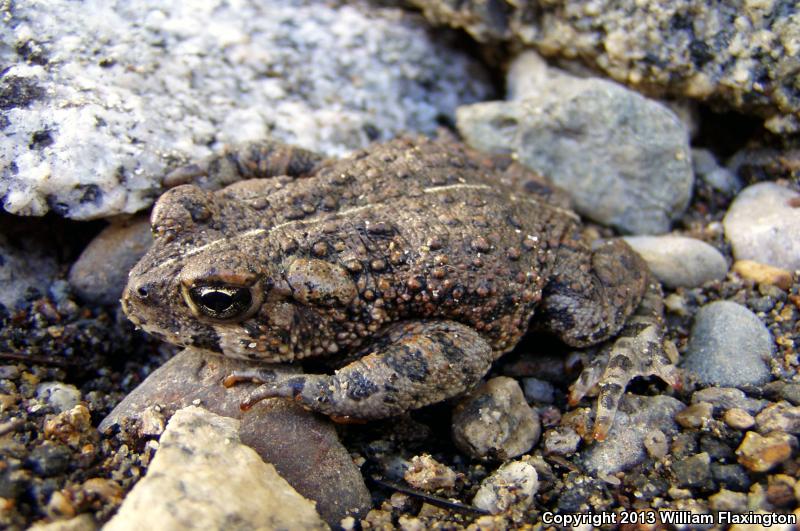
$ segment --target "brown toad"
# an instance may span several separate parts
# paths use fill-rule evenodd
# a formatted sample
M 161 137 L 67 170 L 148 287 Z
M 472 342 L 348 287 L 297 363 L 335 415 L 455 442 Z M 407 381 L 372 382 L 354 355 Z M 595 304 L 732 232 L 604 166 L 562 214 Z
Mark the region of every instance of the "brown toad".
M 310 374 L 278 377 L 268 370 L 233 374 L 226 379 L 226 386 L 244 379 L 264 383 L 248 400 L 248 405 L 267 397 L 292 397 L 309 408 L 332 416 L 368 419 L 394 415 L 463 393 L 479 382 L 495 359 L 512 349 L 532 325 L 553 332 L 569 345 L 581 347 L 620 337 L 587 368 L 570 391 L 573 404 L 597 383 L 600 389 L 594 435 L 604 439 L 628 380 L 636 375 L 657 375 L 675 385 L 679 382 L 663 351 L 660 288 L 641 259 L 622 241 L 607 242 L 593 251 L 581 240 L 579 220 L 558 191 L 513 161 L 476 155 L 457 142 L 405 138 L 368 148 L 344 159 L 326 161 L 308 152 L 270 143 L 254 144 L 183 169 L 178 175 L 227 182 L 244 179 L 213 193 L 188 184 L 171 189 L 160 198 L 151 214 L 155 244 L 131 272 L 122 302 L 131 321 L 166 341 L 239 358 L 284 362 L 322 356 L 339 358 L 343 366 L 333 374 Z

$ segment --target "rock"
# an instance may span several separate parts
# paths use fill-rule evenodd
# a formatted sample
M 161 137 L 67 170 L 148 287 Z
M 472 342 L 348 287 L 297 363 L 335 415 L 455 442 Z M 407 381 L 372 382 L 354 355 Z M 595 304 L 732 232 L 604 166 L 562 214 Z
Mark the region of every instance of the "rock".
M 517 380 L 507 377 L 496 377 L 486 382 L 467 396 L 453 411 L 452 432 L 455 444 L 463 452 L 475 458 L 490 458 L 504 460 L 518 456 L 529 451 L 538 440 L 541 432 L 540 420 L 536 411 L 528 406 Z
M 710 245 L 697 239 L 673 235 L 662 236 L 636 236 L 623 238 L 639 254 L 644 258 L 650 269 L 663 284 L 670 288 L 685 287 L 689 288 L 698 287 L 707 282 L 715 280 L 721 280 L 726 277 L 728 266 L 722 254 Z
M 766 472 L 791 457 L 793 451 L 797 446 L 797 439 L 791 435 L 781 432 L 772 432 L 763 437 L 756 432 L 748 431 L 736 452 L 738 461 L 749 470 L 755 472 Z
M 733 408 L 726 411 L 723 417 L 725 423 L 732 428 L 740 430 L 747 430 L 755 425 L 755 419 L 745 410 L 738 408 Z
M 535 378 L 529 377 L 522 379 L 523 389 L 524 396 L 528 402 L 535 402 L 549 404 L 553 403 L 554 399 L 554 386 L 549 382 Z
M 667 455 L 669 450 L 666 435 L 660 429 L 653 429 L 652 431 L 646 434 L 643 443 L 648 454 L 652 458 L 658 460 L 662 459 Z
M 766 406 L 769 402 L 762 399 L 756 399 L 747 397 L 744 392 L 736 388 L 722 387 L 708 387 L 697 391 L 692 396 L 691 403 L 706 402 L 712 404 L 717 414 L 721 413 L 732 408 L 739 408 L 753 415 L 757 413 Z
M 451 489 L 455 486 L 458 475 L 450 468 L 436 460 L 428 454 L 424 454 L 421 456 L 414 456 L 411 460 L 408 468 L 404 474 L 405 481 L 414 488 L 428 492 L 433 492 L 440 489 Z
M 3 11 L 2 41 L 4 76 L 0 86 L 6 123 L 0 143 L 0 196 L 8 213 L 43 216 L 49 209 L 78 220 L 144 210 L 160 192 L 162 176 L 171 168 L 200 158 L 228 144 L 270 136 L 329 154 L 340 154 L 379 139 L 387 140 L 402 131 L 435 132 L 442 117 L 451 117 L 457 104 L 485 99 L 492 89 L 479 64 L 441 40 L 435 40 L 416 16 L 391 7 L 323 4 L 298 0 L 225 2 L 217 0 L 190 6 L 178 1 L 139 0 L 122 4 L 99 4 L 93 9 L 65 0 L 54 0 L 41 5 L 24 3 Z
M 327 418 L 307 411 L 297 404 L 290 401 L 277 399 L 262 401 L 242 416 L 239 434 L 242 442 L 256 450 L 264 461 L 272 464 L 284 479 L 303 496 L 316 502 L 317 512 L 332 527 L 337 526 L 342 518 L 352 515 L 363 518 L 372 506 L 371 496 L 359 469 L 354 463 L 348 451 L 340 442 L 335 428 Z
M 72 455 L 68 447 L 61 444 L 55 444 L 49 441 L 45 441 L 44 443 L 34 448 L 30 453 L 27 460 L 27 466 L 31 468 L 36 474 L 47 477 L 55 476 L 64 472 L 69 467 Z
M 75 386 L 59 382 L 42 382 L 36 388 L 36 397 L 54 408 L 57 413 L 67 411 L 78 405 L 81 399 L 81 393 Z
M 85 513 L 66 520 L 58 520 L 44 524 L 36 524 L 30 527 L 28 531 L 95 531 L 98 527 L 91 514 Z
M 176 410 L 194 404 L 200 404 L 212 413 L 241 420 L 240 441 L 252 447 L 304 496 L 317 502 L 318 511 L 326 521 L 336 523 L 349 513 L 361 514 L 371 506 L 370 496 L 359 470 L 339 441 L 335 429 L 328 420 L 312 413 L 289 401 L 277 399 L 262 401 L 245 414 L 238 406 L 254 388 L 255 384 L 241 383 L 227 389 L 220 383 L 223 377 L 235 370 L 257 367 L 261 364 L 185 349 L 156 370 L 118 405 L 100 424 L 99 429 L 107 433 L 116 427 L 135 442 L 151 432 L 153 409 L 157 406 L 163 419 L 169 419 Z
M 704 306 L 697 312 L 688 345 L 683 360 L 683 368 L 694 372 L 700 382 L 707 385 L 711 384 L 725 386 L 759 385 L 767 382 L 771 376 L 767 361 L 773 356 L 774 348 L 772 336 L 761 320 L 745 307 L 730 301 L 717 301 Z
M 675 421 L 683 427 L 686 428 L 696 429 L 701 428 L 706 425 L 709 421 L 713 419 L 713 405 L 706 402 L 697 402 L 679 412 L 675 417 Z
M 787 292 L 792 284 L 792 273 L 787 270 L 771 266 L 750 260 L 737 260 L 732 267 L 732 271 L 745 279 L 751 280 L 759 284 L 768 284 L 777 286 Z
M 732 196 L 742 188 L 741 182 L 734 172 L 727 168 L 720 166 L 712 152 L 706 149 L 698 148 L 692 149 L 692 161 L 694 172 L 697 178 L 703 181 L 713 189 L 718 192 L 727 196 Z
M 745 469 L 740 464 L 729 464 L 711 463 L 711 468 L 713 479 L 721 486 L 733 490 L 741 492 L 747 492 L 751 483 L 750 479 Z
M 711 461 L 708 454 L 703 452 L 673 463 L 671 467 L 676 478 L 677 486 L 685 488 L 698 488 L 704 490 L 709 490 L 715 487 L 710 468 Z
M 129 271 L 144 254 L 153 242 L 148 216 L 139 216 L 124 222 L 111 224 L 95 237 L 72 266 L 69 273 L 69 283 L 73 290 L 85 301 L 98 304 L 115 305 L 119 303 L 119 299 L 127 281 Z
M 538 476 L 535 467 L 525 461 L 513 461 L 503 465 L 486 479 L 482 483 L 472 502 L 474 506 L 487 511 L 492 514 L 498 514 L 506 511 L 515 505 L 522 509 L 528 508 L 532 503 L 539 486 Z
M 0 233 L 0 305 L 4 306 L 9 310 L 13 310 L 18 304 L 23 303 L 34 294 L 41 296 L 47 294 L 47 288 L 56 276 L 58 265 L 53 252 L 48 252 L 47 248 L 36 239 L 9 238 L 6 234 Z
M 147 473 L 126 497 L 117 513 L 104 528 L 108 531 L 131 530 L 146 528 L 179 530 L 229 528 L 234 521 L 237 528 L 285 529 L 328 529 L 314 509 L 314 503 L 302 497 L 277 473 L 272 465 L 263 462 L 255 451 L 241 443 L 238 434 L 240 421 L 216 415 L 198 407 L 191 406 L 174 413 L 160 441 L 159 448 L 149 466 Z
M 800 434 L 800 406 L 792 406 L 786 402 L 772 403 L 762 410 L 755 418 L 758 433 L 765 434 L 774 431 L 780 431 L 793 434 Z
M 511 69 L 508 82 L 515 100 L 482 103 L 460 107 L 457 112 L 457 126 L 464 139 L 475 148 L 496 153 L 512 153 L 526 166 L 548 177 L 571 194 L 577 211 L 600 223 L 614 226 L 626 233 L 653 234 L 668 232 L 671 220 L 680 216 L 687 206 L 693 183 L 687 129 L 668 108 L 614 83 L 597 78 L 579 78 L 549 67 L 534 53 L 525 53 L 517 59 Z M 520 78 L 533 80 L 524 83 L 525 88 L 513 89 L 523 84 Z
M 580 435 L 572 428 L 563 426 L 548 430 L 544 433 L 543 442 L 543 449 L 546 454 L 552 454 L 568 456 L 575 453 L 581 441 Z
M 726 238 L 731 242 L 735 260 L 749 260 L 792 271 L 800 269 L 800 209 L 794 204 L 800 201 L 800 195 L 796 192 L 772 182 L 763 182 L 745 188 L 736 198 L 729 208 L 723 220 Z
M 712 510 L 717 511 L 727 511 L 739 513 L 744 513 L 748 510 L 747 503 L 747 495 L 743 493 L 731 491 L 726 489 L 721 489 L 719 492 L 709 497 L 709 505 Z
M 764 387 L 764 390 L 768 395 L 776 397 L 780 399 L 786 400 L 794 405 L 800 405 L 800 383 L 794 383 L 777 380 L 779 381 L 771 382 Z
M 581 464 L 589 474 L 600 475 L 609 475 L 632 468 L 646 459 L 645 441 L 655 425 L 669 439 L 678 432 L 678 427 L 674 420 L 676 413 L 685 407 L 681 402 L 669 396 L 655 396 L 651 397 L 626 394 L 622 401 L 613 426 L 606 440 L 591 446 L 581 456 Z
M 765 117 L 767 128 L 774 132 L 797 131 L 800 127 L 800 94 L 796 89 L 796 60 L 800 31 L 794 2 L 790 0 L 737 4 L 684 0 L 661 5 L 655 10 L 652 5 L 632 0 L 564 3 L 516 2 L 461 2 L 454 0 L 412 0 L 432 22 L 465 29 L 481 42 L 512 41 L 514 49 L 531 45 L 544 55 L 575 59 L 621 82 L 648 92 L 699 100 L 723 101 L 733 108 Z

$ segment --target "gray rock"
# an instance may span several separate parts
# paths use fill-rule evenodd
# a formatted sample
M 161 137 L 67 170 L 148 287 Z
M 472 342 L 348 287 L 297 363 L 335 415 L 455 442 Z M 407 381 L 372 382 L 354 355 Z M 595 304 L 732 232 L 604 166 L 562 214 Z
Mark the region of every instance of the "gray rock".
M 465 29 L 481 42 L 511 41 L 519 47 L 533 46 L 545 55 L 579 60 L 621 82 L 648 92 L 701 100 L 725 101 L 730 107 L 767 117 L 766 126 L 775 132 L 800 130 L 800 101 L 796 73 L 800 27 L 795 1 L 777 0 L 769 2 L 706 2 L 702 0 L 679 0 L 657 5 L 630 0 L 602 0 L 590 2 L 466 2 L 455 0 L 413 0 L 431 21 Z
M 551 383 L 537 378 L 528 377 L 522 379 L 524 395 L 527 401 L 532 402 L 546 403 L 547 404 L 553 403 L 554 399 L 554 388 Z
M 606 475 L 629 469 L 644 461 L 648 455 L 645 446 L 646 438 L 655 425 L 669 439 L 678 432 L 678 427 L 674 420 L 674 415 L 685 407 L 680 401 L 668 396 L 657 396 L 651 397 L 626 394 L 621 404 L 613 426 L 606 440 L 591 446 L 582 454 L 580 460 L 587 472 L 591 474 Z
M 548 430 L 544 433 L 543 442 L 543 451 L 548 454 L 569 455 L 575 453 L 581 441 L 581 437 L 573 428 L 566 426 L 561 426 Z
M 59 382 L 43 382 L 36 386 L 36 394 L 37 398 L 44 401 L 53 407 L 58 413 L 69 410 L 76 406 L 81 400 L 81 393 L 75 386 Z
M 492 514 L 498 514 L 506 511 L 512 506 L 517 506 L 522 509 L 529 507 L 532 503 L 539 486 L 538 475 L 533 465 L 523 461 L 513 461 L 503 465 L 481 483 L 480 487 L 473 499 L 473 505 Z
M 714 487 L 714 483 L 710 467 L 711 461 L 708 453 L 703 452 L 673 463 L 671 467 L 676 479 L 677 485 L 684 488 L 699 488 L 708 490 Z
M 582 79 L 549 67 L 534 53 L 525 53 L 516 60 L 509 74 L 510 92 L 517 99 L 462 106 L 457 110 L 457 127 L 466 141 L 475 148 L 496 153 L 514 153 L 524 165 L 548 177 L 571 194 L 576 210 L 593 220 L 616 227 L 625 232 L 655 234 L 669 231 L 670 221 L 681 215 L 688 203 L 693 181 L 687 130 L 678 118 L 666 107 L 612 82 L 596 78 Z M 535 81 L 525 83 L 515 80 L 529 77 Z
M 733 195 L 742 188 L 742 183 L 735 173 L 728 168 L 720 166 L 716 158 L 712 152 L 706 149 L 700 148 L 694 148 L 692 151 L 692 163 L 696 178 L 703 181 L 716 191 L 726 195 Z
M 53 280 L 57 272 L 58 265 L 53 252 L 48 252 L 45 246 L 36 240 L 32 239 L 22 241 L 18 240 L 12 242 L 6 235 L 0 232 L 0 304 L 11 310 L 18 304 L 24 301 L 30 290 L 36 290 L 40 296 L 47 294 L 47 288 Z
M 314 503 L 302 497 L 278 474 L 273 466 L 263 462 L 255 451 L 241 443 L 238 436 L 239 420 L 219 416 L 201 408 L 190 406 L 175 413 L 160 440 L 159 447 L 148 468 L 147 473 L 126 497 L 117 513 L 104 528 L 109 531 L 136 530 L 145 528 L 182 530 L 199 529 L 229 529 L 232 525 L 237 529 L 328 529 L 314 509 Z
M 761 320 L 745 307 L 731 301 L 717 301 L 704 306 L 697 312 L 686 352 L 682 362 L 683 368 L 694 372 L 701 384 L 727 386 L 760 385 L 766 383 L 770 378 L 769 359 L 773 356 L 774 344 L 771 334 Z
M 713 405 L 716 414 L 720 414 L 726 410 L 737 408 L 754 415 L 764 408 L 769 402 L 765 400 L 747 397 L 744 392 L 739 389 L 726 387 L 719 387 L 713 386 L 696 391 L 692 396 L 691 402 L 694 404 L 701 402 L 709 403 Z
M 794 434 L 800 434 L 800 406 L 792 406 L 786 402 L 777 402 L 769 405 L 760 412 L 755 418 L 757 431 L 762 434 L 766 434 L 773 431 L 779 431 Z
M 663 236 L 636 236 L 624 238 L 626 242 L 644 258 L 651 270 L 664 285 L 671 288 L 684 287 L 690 288 L 698 287 L 707 282 L 724 279 L 727 273 L 728 267 L 723 255 L 709 244 L 697 239 L 675 235 L 665 235 Z
M 340 442 L 335 428 L 327 418 L 306 411 L 298 404 L 285 400 L 265 400 L 243 415 L 239 435 L 243 443 L 256 450 L 265 462 L 273 464 L 278 472 L 303 496 L 316 502 L 319 515 L 332 527 L 337 526 L 342 519 L 350 515 L 363 518 L 372 506 L 371 496 L 358 467 L 354 464 L 347 450 Z
M 162 419 L 169 419 L 177 410 L 195 403 L 216 414 L 241 420 L 240 437 L 242 442 L 252 447 L 304 496 L 315 501 L 320 515 L 332 525 L 349 513 L 362 514 L 371 506 L 370 497 L 359 470 L 339 441 L 335 429 L 327 419 L 314 414 L 289 401 L 278 399 L 264 400 L 244 414 L 238 406 L 257 385 L 243 382 L 227 389 L 221 384 L 222 378 L 233 371 L 260 366 L 260 364 L 185 349 L 152 373 L 101 422 L 99 430 L 109 432 L 116 427 L 135 442 L 153 433 L 158 419 L 153 419 L 153 410 L 158 409 Z
M 794 405 L 800 405 L 800 383 L 793 383 L 779 380 L 765 385 L 764 389 L 770 396 L 774 396 L 788 401 Z
M 527 404 L 520 386 L 515 379 L 507 377 L 496 377 L 486 382 L 461 401 L 453 411 L 452 432 L 455 444 L 461 451 L 473 457 L 480 458 L 488 457 L 503 460 L 518 456 L 529 451 L 538 440 L 541 433 L 541 426 L 538 413 Z
M 118 304 L 123 289 L 127 281 L 128 273 L 152 244 L 152 237 L 149 216 L 139 216 L 130 220 L 109 225 L 95 237 L 72 266 L 69 273 L 69 283 L 72 288 L 83 300 L 94 303 L 111 305 Z
M 37 5 L 26 2 L 0 8 L 4 23 L 0 28 L 4 134 L 0 139 L 0 196 L 7 212 L 40 216 L 50 210 L 78 220 L 146 209 L 161 189 L 161 179 L 168 169 L 205 156 L 227 144 L 270 136 L 329 154 L 340 154 L 376 139 L 388 139 L 403 131 L 435 132 L 441 116 L 451 116 L 458 104 L 484 99 L 492 90 L 479 64 L 431 35 L 417 17 L 395 8 L 293 0 L 225 2 L 221 0 L 189 5 L 175 0 L 141 0 L 97 5 L 93 8 L 66 0 L 53 0 Z
M 730 206 L 723 220 L 726 238 L 731 242 L 735 260 L 751 260 L 792 271 L 800 268 L 800 209 L 797 205 L 800 200 L 800 194 L 787 188 L 771 182 L 763 182 L 745 188 Z

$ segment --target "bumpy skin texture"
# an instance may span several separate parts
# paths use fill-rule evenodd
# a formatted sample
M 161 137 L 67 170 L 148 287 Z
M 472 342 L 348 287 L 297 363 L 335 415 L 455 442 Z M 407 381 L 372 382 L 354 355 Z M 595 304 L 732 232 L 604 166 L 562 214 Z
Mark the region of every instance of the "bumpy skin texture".
M 212 193 L 189 184 L 164 193 L 152 212 L 155 245 L 130 274 L 122 305 L 133 322 L 167 341 L 241 358 L 284 362 L 319 356 L 342 360 L 344 366 L 333 375 L 307 375 L 278 379 L 268 371 L 230 375 L 227 386 L 245 378 L 265 382 L 249 402 L 272 396 L 294 397 L 310 408 L 337 417 L 382 418 L 461 394 L 478 383 L 494 359 L 512 349 L 532 324 L 557 333 L 568 345 L 594 345 L 620 332 L 648 289 L 657 290 L 642 260 L 621 240 L 609 243 L 592 252 L 580 238 L 578 221 L 561 192 L 510 160 L 479 156 L 456 142 L 406 138 L 367 148 L 346 159 L 325 161 L 305 151 L 269 143 L 251 145 L 186 168 L 174 175 L 224 182 L 249 178 Z M 652 336 L 643 349 L 612 349 L 607 368 L 592 367 L 572 392 L 575 401 L 597 382 L 601 389 L 595 437 L 603 438 L 628 379 L 638 374 L 657 374 L 671 381 L 675 378 L 661 348 L 660 310 L 643 314 Z M 632 337 L 644 328 L 629 326 Z

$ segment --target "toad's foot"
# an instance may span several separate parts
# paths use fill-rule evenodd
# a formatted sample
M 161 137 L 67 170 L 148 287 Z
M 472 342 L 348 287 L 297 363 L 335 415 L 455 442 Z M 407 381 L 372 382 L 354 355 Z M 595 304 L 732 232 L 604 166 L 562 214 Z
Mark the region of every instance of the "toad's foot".
M 670 341 L 664 342 L 661 316 L 663 311 L 659 284 L 650 278 L 648 288 L 637 310 L 619 334 L 617 339 L 604 349 L 593 360 L 570 389 L 569 404 L 574 407 L 596 384 L 599 389 L 596 413 L 592 437 L 599 441 L 604 440 L 613 424 L 620 400 L 629 381 L 636 377 L 657 376 L 678 390 L 683 385 L 679 370 L 673 365 L 667 353 L 677 356 L 677 351 Z
M 372 419 L 388 417 L 444 400 L 462 393 L 477 385 L 492 363 L 492 352 L 490 346 L 476 331 L 464 325 L 449 321 L 413 321 L 393 324 L 372 344 L 360 353 L 358 359 L 330 375 L 312 374 L 285 376 L 249 371 L 232 375 L 224 380 L 231 385 L 241 381 L 265 382 L 251 394 L 242 405 L 245 410 L 264 398 L 279 397 L 293 398 L 309 409 L 340 419 Z

